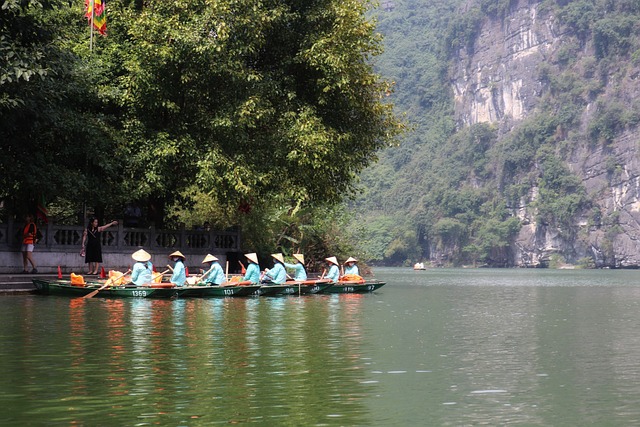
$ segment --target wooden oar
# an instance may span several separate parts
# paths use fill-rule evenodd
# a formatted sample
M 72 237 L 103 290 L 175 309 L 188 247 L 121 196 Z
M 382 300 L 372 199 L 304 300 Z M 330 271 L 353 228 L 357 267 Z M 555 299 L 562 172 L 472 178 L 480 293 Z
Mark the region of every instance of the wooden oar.
M 152 278 L 152 282 L 154 282 L 157 277 L 160 276 L 164 276 L 164 274 L 167 274 L 170 270 L 168 269 L 160 273 L 153 273 Z
M 242 262 L 238 260 L 239 265 L 240 263 L 241 268 L 241 272 L 243 275 L 246 274 L 246 269 Z
M 209 270 L 203 273 L 197 280 L 194 284 L 195 285 L 196 285 L 201 282 L 203 278 L 207 276 L 214 268 L 214 266 L 212 266 Z
M 106 281 L 105 284 L 96 290 L 84 296 L 83 298 L 91 298 L 97 294 L 100 291 L 111 285 L 113 283 L 123 277 L 130 272 L 132 271 L 130 269 L 116 278 L 111 278 Z

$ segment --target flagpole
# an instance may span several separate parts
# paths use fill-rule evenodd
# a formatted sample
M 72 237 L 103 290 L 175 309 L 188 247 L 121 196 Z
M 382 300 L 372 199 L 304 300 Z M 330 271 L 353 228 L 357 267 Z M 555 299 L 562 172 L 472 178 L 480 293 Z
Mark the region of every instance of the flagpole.
M 90 0 L 91 14 L 91 20 L 90 25 L 91 29 L 90 36 L 90 52 L 92 52 L 93 48 L 93 41 L 94 27 L 94 23 L 95 7 L 94 0 Z

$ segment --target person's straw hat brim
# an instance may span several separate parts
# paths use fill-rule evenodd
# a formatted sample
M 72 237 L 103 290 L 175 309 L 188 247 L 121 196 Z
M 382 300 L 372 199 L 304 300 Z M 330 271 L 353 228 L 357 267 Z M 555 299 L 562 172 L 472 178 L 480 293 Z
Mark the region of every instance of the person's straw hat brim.
M 304 255 L 300 253 L 295 253 L 297 254 L 293 254 L 293 257 L 297 260 L 302 264 L 306 263 L 305 262 L 304 259 Z
M 187 258 L 179 251 L 175 251 L 169 255 L 169 258 L 178 257 L 182 258 L 184 260 Z
M 256 264 L 259 264 L 257 254 L 255 253 L 249 253 L 244 256 L 250 261 Z
M 352 257 L 350 257 L 344 262 L 346 263 L 353 262 L 357 262 L 358 260 Z
M 338 266 L 339 266 L 339 264 L 336 257 L 334 256 L 326 258 L 325 259 L 325 260 Z
M 205 258 L 203 259 L 202 263 L 212 262 L 220 260 L 218 258 L 210 254 L 207 254 Z
M 142 249 L 140 249 L 132 254 L 132 258 L 136 261 L 141 262 L 145 262 L 150 260 L 151 259 L 151 255 L 149 253 Z
M 271 254 L 272 257 L 281 263 L 284 263 L 284 258 L 282 254 L 280 253 L 274 253 L 276 254 Z

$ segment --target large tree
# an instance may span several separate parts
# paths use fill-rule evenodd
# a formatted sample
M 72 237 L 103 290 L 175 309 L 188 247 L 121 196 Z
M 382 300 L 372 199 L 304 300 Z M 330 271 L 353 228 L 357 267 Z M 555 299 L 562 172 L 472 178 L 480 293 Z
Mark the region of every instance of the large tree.
M 47 31 L 47 38 L 31 37 L 29 47 L 35 51 L 56 53 L 51 66 L 30 65 L 36 75 L 40 67 L 49 71 L 37 84 L 46 84 L 48 92 L 23 78 L 0 81 L 2 117 L 0 135 L 10 140 L 16 151 L 2 168 L 11 166 L 13 173 L 2 177 L 5 197 L 16 191 L 40 191 L 43 183 L 49 194 L 84 198 L 95 203 L 101 198 L 89 192 L 96 180 L 109 189 L 109 200 L 149 198 L 180 205 L 205 199 L 210 210 L 233 212 L 271 203 L 292 207 L 325 202 L 334 203 L 352 190 L 357 173 L 376 159 L 376 151 L 391 143 L 401 127 L 385 100 L 389 85 L 372 72 L 371 59 L 380 52 L 380 39 L 365 16 L 367 3 L 356 0 L 267 1 L 245 0 L 185 0 L 165 1 L 113 0 L 107 4 L 108 37 L 95 39 L 93 53 L 89 51 L 79 7 L 61 3 L 51 10 L 39 8 L 37 2 L 8 1 L 16 6 L 12 18 L 2 19 L 3 43 L 24 44 L 21 29 L 11 25 L 13 16 L 26 16 L 32 31 Z M 46 120 L 33 120 L 30 115 L 42 114 L 36 106 L 46 102 Z M 17 107 L 8 104 L 12 97 L 24 99 Z M 42 161 L 31 162 L 35 152 Z M 57 179 L 52 177 L 54 171 L 63 171 Z M 3 69 L 3 77 L 12 74 Z
M 127 143 L 123 148 L 130 161 L 131 182 L 144 182 L 134 187 L 141 192 L 167 194 L 194 185 L 218 203 L 228 206 L 284 199 L 287 203 L 336 202 L 350 189 L 357 174 L 375 158 L 375 152 L 391 141 L 399 127 L 383 97 L 390 87 L 372 72 L 370 60 L 380 47 L 373 25 L 364 18 L 365 3 L 357 0 L 271 1 L 239 0 L 183 0 L 132 4 L 127 1 L 111 2 L 113 22 L 109 37 L 100 47 L 107 55 L 122 54 L 118 78 L 109 81 L 123 111 L 123 127 Z

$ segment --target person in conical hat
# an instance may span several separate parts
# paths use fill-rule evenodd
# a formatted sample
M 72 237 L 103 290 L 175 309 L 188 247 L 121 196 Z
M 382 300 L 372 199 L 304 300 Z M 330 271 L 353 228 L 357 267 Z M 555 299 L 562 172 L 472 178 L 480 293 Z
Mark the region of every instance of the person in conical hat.
M 352 257 L 350 257 L 345 261 L 344 268 L 344 275 L 359 275 L 359 269 L 357 265 L 356 264 L 358 260 Z
M 273 268 L 270 270 L 265 270 L 264 280 L 269 284 L 283 284 L 286 280 L 286 271 L 284 265 L 284 256 L 280 253 L 270 254 L 275 260 Z
M 244 255 L 249 262 L 242 280 L 245 281 L 249 281 L 253 284 L 259 284 L 260 280 L 260 268 L 257 255 L 256 253 L 249 253 Z
M 185 286 L 186 278 L 186 269 L 184 263 L 186 258 L 180 251 L 176 251 L 168 255 L 170 259 L 175 262 L 173 269 L 173 273 L 170 279 L 170 282 L 179 287 Z
M 244 255 L 250 262 L 257 264 L 259 264 L 258 258 L 256 253 L 249 253 Z
M 136 261 L 132 267 L 131 280 L 134 284 L 139 286 L 148 283 L 152 283 L 153 264 L 150 262 L 151 256 L 149 253 L 142 249 L 140 249 L 132 254 L 132 258 Z
M 210 254 L 208 254 L 202 261 L 203 264 L 207 265 L 207 270 L 202 276 L 200 280 L 208 285 L 221 285 L 226 279 L 225 275 L 217 257 Z
M 329 266 L 329 270 L 326 276 L 325 277 L 326 279 L 330 279 L 333 283 L 337 283 L 339 279 L 340 275 L 339 266 L 337 259 L 334 255 L 331 257 L 325 258 Z
M 289 269 L 294 270 L 294 280 L 299 281 L 303 281 L 307 280 L 307 273 L 304 264 L 304 254 L 297 253 L 292 255 L 295 259 L 297 261 L 293 264 L 288 263 L 284 263 L 285 268 Z

